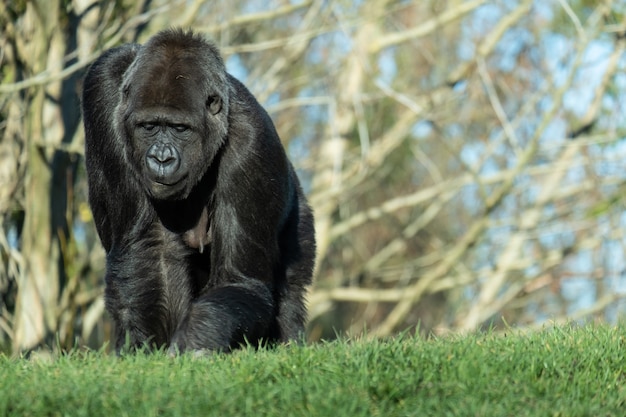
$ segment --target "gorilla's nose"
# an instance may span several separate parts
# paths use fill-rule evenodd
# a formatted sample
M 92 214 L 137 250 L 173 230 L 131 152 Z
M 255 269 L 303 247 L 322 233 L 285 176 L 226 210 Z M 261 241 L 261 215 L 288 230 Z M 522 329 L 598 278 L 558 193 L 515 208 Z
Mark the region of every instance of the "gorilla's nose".
M 180 165 L 180 157 L 178 151 L 172 145 L 163 143 L 156 143 L 150 147 L 146 155 L 146 161 L 148 169 L 159 179 L 166 179 L 177 171 Z

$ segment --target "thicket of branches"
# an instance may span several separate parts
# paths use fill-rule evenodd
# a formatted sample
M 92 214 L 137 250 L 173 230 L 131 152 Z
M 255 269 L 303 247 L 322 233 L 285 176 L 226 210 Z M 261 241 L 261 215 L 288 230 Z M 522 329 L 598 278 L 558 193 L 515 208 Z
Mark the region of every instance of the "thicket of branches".
M 509 325 L 534 326 L 546 320 L 587 319 L 616 321 L 626 308 L 626 218 L 623 207 L 626 190 L 626 5 L 615 1 L 562 0 L 338 1 L 304 0 L 300 2 L 120 0 L 3 0 L 0 14 L 0 344 L 15 351 L 46 345 L 99 345 L 109 338 L 110 327 L 102 302 L 103 251 L 95 235 L 86 198 L 82 132 L 78 98 L 84 69 L 104 50 L 124 42 L 140 42 L 164 27 L 183 26 L 205 34 L 221 47 L 230 71 L 247 85 L 268 110 L 300 175 L 315 211 L 319 251 L 315 283 L 310 294 L 310 338 L 332 337 L 338 332 L 361 332 L 380 337 L 411 327 L 428 332 L 467 331 L 506 321 Z

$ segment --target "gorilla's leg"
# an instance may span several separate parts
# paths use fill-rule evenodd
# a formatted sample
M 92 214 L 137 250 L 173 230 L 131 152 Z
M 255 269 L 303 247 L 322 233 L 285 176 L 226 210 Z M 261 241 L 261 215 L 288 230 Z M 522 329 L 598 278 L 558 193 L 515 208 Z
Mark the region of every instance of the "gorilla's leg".
M 209 290 L 193 302 L 187 315 L 174 335 L 170 348 L 171 354 L 191 350 L 229 351 L 246 343 L 257 345 L 266 334 L 274 316 L 274 307 L 270 290 L 261 282 L 254 280 L 248 282 L 228 285 Z
M 167 346 L 178 325 L 189 309 L 192 296 L 192 288 L 189 280 L 180 279 L 188 268 L 185 254 L 188 249 L 183 245 L 163 238 L 163 233 L 156 230 L 144 231 L 141 239 L 133 239 L 121 247 L 113 247 L 108 254 L 105 297 L 106 305 L 114 320 L 116 332 L 116 349 L 119 353 L 124 348 L 132 349 L 146 345 L 151 348 Z
M 299 186 L 294 196 L 293 209 L 283 228 L 281 239 L 281 252 L 282 260 L 286 266 L 283 279 L 278 280 L 276 287 L 278 293 L 275 297 L 278 302 L 278 314 L 275 328 L 272 333 L 276 339 L 285 342 L 292 340 L 303 340 L 304 336 L 307 313 L 305 300 L 306 288 L 311 282 L 311 277 L 314 266 L 315 252 L 313 217 Z

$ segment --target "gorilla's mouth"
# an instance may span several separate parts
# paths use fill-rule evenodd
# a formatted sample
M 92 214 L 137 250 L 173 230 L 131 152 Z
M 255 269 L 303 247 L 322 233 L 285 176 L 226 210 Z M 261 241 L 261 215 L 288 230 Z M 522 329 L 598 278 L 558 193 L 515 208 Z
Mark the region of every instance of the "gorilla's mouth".
M 154 193 L 168 196 L 173 193 L 177 192 L 178 188 L 184 186 L 184 182 L 188 175 L 187 171 L 182 165 L 182 160 L 178 151 L 174 146 L 168 143 L 157 142 L 149 148 L 144 157 L 144 174 L 148 180 L 148 186 Z
M 148 185 L 148 191 L 151 197 L 160 200 L 174 200 L 186 197 L 185 194 L 187 174 L 179 176 L 157 177 L 149 178 Z
M 164 177 L 157 177 L 153 179 L 153 182 L 160 185 L 168 187 L 172 187 L 184 181 L 187 177 L 187 175 L 184 175 L 179 178 Z

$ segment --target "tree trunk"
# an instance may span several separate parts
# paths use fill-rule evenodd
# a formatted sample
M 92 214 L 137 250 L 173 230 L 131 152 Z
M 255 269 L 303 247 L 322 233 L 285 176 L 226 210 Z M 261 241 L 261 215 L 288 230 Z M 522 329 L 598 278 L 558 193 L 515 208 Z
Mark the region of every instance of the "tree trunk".
M 24 92 L 27 111 L 24 119 L 25 131 L 27 174 L 25 181 L 24 204 L 24 222 L 21 240 L 24 265 L 19 284 L 16 303 L 13 348 L 14 352 L 24 351 L 45 343 L 53 342 L 58 319 L 57 308 L 61 285 L 60 251 L 57 242 L 58 237 L 52 214 L 53 206 L 58 209 L 57 199 L 64 199 L 63 195 L 53 196 L 53 172 L 55 165 L 51 163 L 54 147 L 59 144 L 63 135 L 61 108 L 55 104 L 61 90 L 61 82 L 57 82 L 38 86 Z M 24 31 L 17 43 L 23 73 L 25 77 L 62 66 L 65 48 L 63 36 L 60 32 L 58 11 L 60 6 L 58 1 L 41 0 L 28 4 L 21 27 Z

